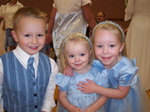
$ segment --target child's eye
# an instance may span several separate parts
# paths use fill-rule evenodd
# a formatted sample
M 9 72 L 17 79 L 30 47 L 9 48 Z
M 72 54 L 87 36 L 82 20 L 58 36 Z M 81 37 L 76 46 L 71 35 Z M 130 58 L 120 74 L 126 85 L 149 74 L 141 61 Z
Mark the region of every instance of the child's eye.
M 101 48 L 103 46 L 101 45 L 97 45 L 98 48 Z
M 40 37 L 43 37 L 43 34 L 39 34 L 36 36 Z
M 75 56 L 73 55 L 69 55 L 69 58 L 73 58 Z
M 85 56 L 85 54 L 83 53 L 81 53 L 80 56 Z
M 30 37 L 32 35 L 28 34 L 23 35 L 26 37 Z
M 115 45 L 110 45 L 110 47 L 115 47 Z

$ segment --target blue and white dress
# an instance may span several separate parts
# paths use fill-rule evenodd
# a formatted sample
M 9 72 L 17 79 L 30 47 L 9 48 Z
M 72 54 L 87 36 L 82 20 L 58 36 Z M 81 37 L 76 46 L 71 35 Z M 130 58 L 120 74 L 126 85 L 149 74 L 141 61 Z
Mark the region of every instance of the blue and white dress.
M 79 81 L 85 81 L 86 83 L 86 79 L 89 79 L 95 82 L 95 83 L 104 87 L 108 87 L 109 86 L 108 83 L 108 79 L 107 74 L 101 74 L 99 70 L 94 67 L 91 67 L 91 68 L 87 73 L 81 74 L 74 72 L 74 76 L 72 77 L 66 76 L 61 73 L 59 73 L 56 77 L 56 83 L 59 87 L 59 90 L 62 91 L 67 92 L 67 98 L 69 102 L 73 105 L 78 107 L 84 110 L 89 106 L 95 102 L 100 96 L 100 95 L 95 93 L 91 94 L 82 93 L 81 91 L 76 88 L 78 88 L 77 83 L 78 85 Z M 59 112 L 69 112 L 66 109 L 61 106 L 59 106 L 58 111 Z M 104 106 L 102 107 L 98 110 L 95 112 L 105 112 L 104 110 Z
M 105 105 L 106 105 L 106 108 L 107 112 L 146 112 L 150 111 L 150 109 L 148 109 L 150 106 L 149 100 L 144 90 L 141 86 L 141 83 L 139 77 L 137 73 L 138 69 L 135 64 L 135 60 L 130 61 L 128 58 L 124 57 L 115 65 L 115 66 L 108 70 L 106 69 L 102 71 L 103 73 L 101 74 L 105 74 L 105 72 L 108 76 L 110 84 L 109 84 L 111 89 L 112 88 L 117 89 L 119 85 L 122 86 L 130 86 L 131 88 L 127 96 L 123 99 L 114 99 L 110 98 Z M 94 66 L 101 69 L 103 66 L 101 62 L 97 60 L 95 60 L 93 64 L 93 66 Z

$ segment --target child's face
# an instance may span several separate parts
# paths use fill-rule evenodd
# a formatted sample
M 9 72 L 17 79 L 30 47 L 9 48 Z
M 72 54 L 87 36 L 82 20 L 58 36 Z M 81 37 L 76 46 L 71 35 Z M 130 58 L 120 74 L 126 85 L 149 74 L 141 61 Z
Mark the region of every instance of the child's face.
M 71 67 L 78 73 L 83 73 L 87 72 L 89 67 L 88 68 L 89 64 L 88 64 L 89 62 L 90 52 L 87 46 L 87 45 L 80 41 L 79 42 L 75 42 L 69 41 L 71 42 L 68 42 L 65 48 L 65 55 L 68 63 L 70 67 Z
M 35 18 L 31 17 L 22 17 L 19 21 L 17 25 L 17 29 L 14 31 L 12 31 L 12 34 L 16 42 L 18 42 L 19 46 L 27 53 L 30 55 L 36 54 L 38 52 L 43 48 L 45 41 L 45 21 L 42 19 Z
M 109 69 L 113 67 L 120 59 L 120 57 L 121 59 L 120 54 L 123 49 L 124 45 L 122 45 L 117 36 L 112 32 L 108 30 L 100 29 L 102 30 L 97 30 L 95 33 L 94 41 L 94 45 L 95 55 L 97 59 L 101 61 L 104 65 L 105 68 Z

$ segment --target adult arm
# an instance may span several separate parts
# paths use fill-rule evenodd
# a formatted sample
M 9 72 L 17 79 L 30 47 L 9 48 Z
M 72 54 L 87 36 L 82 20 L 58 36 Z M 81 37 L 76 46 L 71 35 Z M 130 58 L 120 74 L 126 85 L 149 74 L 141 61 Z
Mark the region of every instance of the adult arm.
M 48 30 L 46 38 L 46 44 L 50 44 L 50 43 L 52 40 L 52 32 L 54 24 L 56 12 L 57 12 L 57 9 L 53 7 L 51 13 L 48 26 Z
M 55 107 L 54 94 L 56 86 L 55 79 L 56 75 L 58 72 L 58 67 L 54 60 L 50 59 L 51 65 L 51 71 L 52 69 L 51 76 L 50 77 L 48 86 L 46 91 L 45 98 L 43 103 L 42 110 L 44 112 L 51 112 L 52 108 Z
M 81 7 L 83 12 L 83 15 L 90 28 L 93 29 L 95 27 L 96 23 L 96 22 L 90 8 L 90 4 L 86 4 L 88 5 L 85 5 Z

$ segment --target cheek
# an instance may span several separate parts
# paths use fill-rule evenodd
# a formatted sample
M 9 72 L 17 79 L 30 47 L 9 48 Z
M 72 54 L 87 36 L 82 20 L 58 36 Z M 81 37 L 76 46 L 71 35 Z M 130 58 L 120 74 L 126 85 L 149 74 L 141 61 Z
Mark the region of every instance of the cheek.
M 95 55 L 99 55 L 101 51 L 99 51 L 101 50 L 95 47 L 94 52 L 95 50 Z

